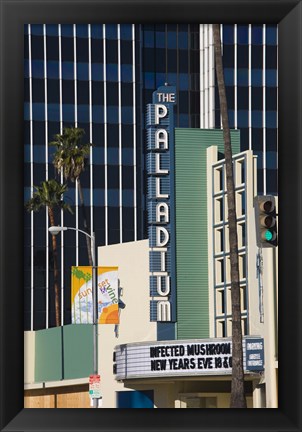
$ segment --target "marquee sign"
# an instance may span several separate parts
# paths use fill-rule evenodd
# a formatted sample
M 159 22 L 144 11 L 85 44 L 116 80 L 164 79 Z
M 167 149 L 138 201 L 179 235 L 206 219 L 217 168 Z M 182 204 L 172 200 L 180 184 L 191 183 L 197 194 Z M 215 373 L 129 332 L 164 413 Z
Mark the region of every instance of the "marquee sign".
M 115 363 L 114 368 L 117 380 L 141 378 L 177 376 L 206 375 L 230 375 L 232 372 L 232 343 L 231 338 L 226 338 L 218 339 L 213 339 L 177 341 L 178 340 L 148 343 L 136 343 L 117 346 L 115 350 Z M 258 372 L 264 369 L 263 338 L 253 338 L 245 337 L 243 340 L 243 350 L 244 370 L 246 374 L 254 371 Z M 252 350 L 257 349 L 259 355 L 257 359 L 257 368 L 255 369 L 253 364 L 249 363 L 250 359 L 248 353 Z
M 147 132 L 147 143 L 148 203 L 148 220 L 150 275 L 150 295 L 152 299 L 150 303 L 150 320 L 161 322 L 176 322 L 176 308 L 175 267 L 174 244 L 175 240 L 174 213 L 174 170 L 171 166 L 174 162 L 174 130 L 173 107 L 176 102 L 176 88 L 171 86 L 163 86 L 153 93 L 153 103 L 147 105 L 147 118 L 146 122 Z

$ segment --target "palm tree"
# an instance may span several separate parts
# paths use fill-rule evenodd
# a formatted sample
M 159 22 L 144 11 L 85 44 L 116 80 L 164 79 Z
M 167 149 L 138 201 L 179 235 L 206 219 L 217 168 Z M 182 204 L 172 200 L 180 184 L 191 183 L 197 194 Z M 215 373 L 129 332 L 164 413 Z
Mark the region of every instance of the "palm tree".
M 79 128 L 64 128 L 62 134 L 56 134 L 54 137 L 54 141 L 50 142 L 49 145 L 56 146 L 57 150 L 54 154 L 53 163 L 58 172 L 63 174 L 65 179 L 73 182 L 77 182 L 78 186 L 79 195 L 83 218 L 84 231 L 89 234 L 82 189 L 80 180 L 80 176 L 85 167 L 85 159 L 89 154 L 92 143 L 84 144 L 81 141 L 84 134 L 84 130 Z M 86 239 L 89 265 L 92 266 L 91 246 L 89 237 L 85 235 Z
M 61 199 L 63 195 L 67 190 L 67 185 L 63 185 L 52 179 L 41 182 L 40 186 L 35 186 L 35 191 L 31 199 L 26 202 L 25 207 L 28 211 L 39 211 L 43 208 L 47 208 L 50 224 L 50 226 L 55 226 L 55 214 L 54 210 L 58 208 L 70 211 L 72 213 L 71 207 Z M 52 235 L 52 240 L 53 261 L 54 275 L 55 308 L 55 318 L 56 326 L 60 326 L 60 301 L 59 278 L 57 256 L 57 245 L 56 236 Z
M 220 104 L 220 108 L 223 130 L 226 173 L 228 213 L 230 254 L 231 278 L 232 327 L 232 374 L 231 397 L 230 408 L 246 408 L 246 401 L 244 387 L 243 354 L 242 345 L 241 311 L 240 298 L 238 252 L 237 224 L 236 217 L 235 195 L 232 158 L 231 139 L 229 125 L 227 103 L 224 79 L 221 49 L 220 28 L 220 24 L 213 24 L 213 28 L 216 71 Z

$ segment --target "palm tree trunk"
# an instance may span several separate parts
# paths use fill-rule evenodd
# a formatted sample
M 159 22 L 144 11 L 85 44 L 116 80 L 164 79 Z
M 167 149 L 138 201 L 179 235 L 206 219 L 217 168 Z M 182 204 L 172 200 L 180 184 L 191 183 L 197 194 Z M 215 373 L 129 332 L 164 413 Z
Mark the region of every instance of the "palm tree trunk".
M 83 218 L 84 231 L 88 233 L 86 234 L 89 234 L 88 229 L 87 219 L 86 215 L 86 211 L 84 203 L 84 199 L 81 185 L 79 177 L 77 179 L 79 195 Z M 85 235 L 86 239 L 87 249 L 89 264 L 91 266 L 93 265 L 92 261 L 91 246 L 91 241 L 89 237 Z
M 58 259 L 57 248 L 57 244 L 56 237 L 57 236 L 53 235 L 51 236 L 52 240 L 53 260 L 54 276 L 54 280 L 55 302 L 55 318 L 56 326 L 60 326 L 61 325 L 60 320 L 60 300 L 59 279 L 58 265 L 57 261 Z M 48 213 L 50 221 L 50 226 L 55 226 L 54 217 L 54 213 L 52 208 L 48 207 Z
M 227 104 L 221 51 L 220 24 L 214 24 L 213 26 L 215 57 L 215 61 L 221 113 L 223 129 L 225 157 L 227 192 L 228 213 L 229 231 L 230 256 L 231 276 L 231 291 L 232 313 L 232 374 L 231 397 L 230 408 L 246 408 L 246 401 L 244 389 L 244 378 L 243 363 L 242 340 L 241 315 L 240 298 L 239 272 L 238 257 L 238 245 L 235 197 L 232 157 L 231 139 L 229 125 Z

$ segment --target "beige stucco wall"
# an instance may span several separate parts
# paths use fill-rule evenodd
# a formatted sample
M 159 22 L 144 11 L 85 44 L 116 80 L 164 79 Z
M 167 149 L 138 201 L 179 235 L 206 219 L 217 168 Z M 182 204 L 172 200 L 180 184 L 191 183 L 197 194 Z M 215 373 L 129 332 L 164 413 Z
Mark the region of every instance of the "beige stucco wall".
M 31 331 L 28 331 L 24 332 L 24 383 L 27 384 L 34 383 L 35 379 L 35 332 Z
M 216 388 L 216 393 L 207 393 L 204 385 L 200 379 L 182 381 L 177 379 L 165 378 L 158 380 L 146 380 L 136 381 L 129 380 L 125 383 L 116 382 L 113 372 L 113 350 L 116 345 L 140 341 L 156 341 L 156 323 L 149 323 L 149 260 L 148 240 L 101 247 L 98 250 L 99 265 L 114 266 L 119 266 L 119 272 L 120 286 L 124 289 L 121 297 L 127 308 L 120 310 L 120 324 L 117 328 L 113 325 L 99 325 L 99 369 L 101 377 L 101 383 L 103 398 L 102 408 L 116 408 L 116 391 L 149 390 L 154 390 L 154 408 L 180 408 L 180 394 L 199 394 L 203 396 L 216 397 L 220 408 L 229 408 L 229 395 Z M 34 382 L 34 359 L 32 354 L 35 350 L 35 341 L 34 332 L 25 332 L 25 355 L 24 370 L 26 383 Z M 26 385 L 27 393 L 25 400 L 26 405 L 34 404 L 42 407 L 49 402 L 47 398 L 57 394 L 57 389 L 43 389 L 37 385 Z M 61 382 L 62 386 L 66 385 L 60 407 L 67 407 L 66 397 L 68 393 L 71 398 L 79 399 L 76 406 L 80 407 L 83 402 L 82 393 L 85 398 L 85 407 L 89 407 L 87 403 L 88 391 L 87 383 L 84 390 L 75 395 L 68 391 L 68 385 L 83 384 L 75 380 L 75 382 Z M 60 383 L 47 383 L 47 387 L 57 387 Z M 252 398 L 248 397 L 248 407 L 252 406 Z
M 264 337 L 264 345 L 265 371 L 261 383 L 266 385 L 266 407 L 276 408 L 278 406 L 277 393 L 277 379 L 278 361 L 277 334 L 278 318 L 277 314 L 278 296 L 278 248 L 263 248 L 262 252 L 263 266 L 263 273 L 262 277 L 263 293 L 262 299 L 263 311 L 262 320 L 260 317 L 259 307 L 261 299 L 259 292 L 259 281 L 257 273 L 257 255 L 260 251 L 257 246 L 255 232 L 255 212 L 253 202 L 254 196 L 257 195 L 257 160 L 251 151 L 246 151 L 247 160 L 246 173 L 247 177 L 246 186 L 246 198 L 247 202 L 246 215 L 246 233 L 248 241 L 247 262 L 248 300 L 249 324 L 249 334 Z M 209 266 L 209 305 L 210 327 L 210 336 L 214 337 L 215 332 L 214 325 L 214 312 L 215 302 L 212 288 L 214 285 L 214 276 L 212 266 Z M 217 148 L 213 146 L 207 150 L 208 176 L 211 180 L 212 172 L 211 165 L 217 162 Z M 213 229 L 212 222 L 213 218 L 212 205 L 212 183 L 208 182 L 208 229 L 211 233 Z M 260 407 L 264 406 L 260 390 L 255 390 L 254 395 L 254 406 Z M 213 256 L 214 246 L 211 234 L 209 237 L 209 256 Z M 276 205 L 278 205 L 278 198 L 276 197 Z
M 101 379 L 102 394 L 107 396 L 103 398 L 103 408 L 114 408 L 116 405 L 116 391 L 121 391 L 126 390 L 123 383 L 120 383 L 115 380 L 113 372 L 113 352 L 116 345 L 140 341 L 151 341 L 156 340 L 157 336 L 156 331 L 156 323 L 149 321 L 149 240 L 142 240 L 140 241 L 106 246 L 98 248 L 98 265 L 109 266 L 118 266 L 119 279 L 122 290 L 121 300 L 125 303 L 126 307 L 120 311 L 120 323 L 116 329 L 114 325 L 109 324 L 105 325 L 99 325 L 98 337 L 99 345 L 99 355 L 98 360 Z
M 255 213 L 253 203 L 254 196 L 257 194 L 257 160 L 251 151 L 246 151 L 235 156 L 240 159 L 240 155 L 246 155 L 246 181 L 245 188 L 247 209 L 246 207 L 246 234 L 248 241 L 246 255 L 248 290 L 249 335 L 264 335 L 264 324 L 260 322 L 259 315 L 259 290 L 256 265 L 258 248 L 256 244 L 255 229 Z M 210 327 L 210 338 L 215 336 L 214 320 L 215 302 L 213 290 L 214 282 L 213 265 L 209 266 L 209 305 Z M 213 197 L 212 184 L 210 180 L 208 183 L 208 227 L 209 233 L 213 233 Z M 207 153 L 208 179 L 212 179 L 212 165 L 218 162 L 218 154 L 216 146 L 212 146 L 207 149 Z M 209 235 L 208 241 L 209 243 L 209 256 L 213 256 L 213 251 L 214 247 L 212 235 Z M 218 188 L 218 178 L 215 177 L 215 187 Z M 238 184 L 234 184 L 239 187 L 241 183 L 237 177 Z

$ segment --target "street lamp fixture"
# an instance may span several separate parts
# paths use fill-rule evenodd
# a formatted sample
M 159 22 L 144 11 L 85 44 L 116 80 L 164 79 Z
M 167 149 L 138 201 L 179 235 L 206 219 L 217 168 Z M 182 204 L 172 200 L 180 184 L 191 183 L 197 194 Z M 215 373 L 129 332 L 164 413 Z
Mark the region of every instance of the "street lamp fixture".
M 96 375 L 98 372 L 98 357 L 97 352 L 98 322 L 97 324 L 98 318 L 97 291 L 97 272 L 95 248 L 95 234 L 93 233 L 90 235 L 86 232 L 77 228 L 61 226 L 49 226 L 48 231 L 53 235 L 57 235 L 61 232 L 71 230 L 79 232 L 85 235 L 90 238 L 91 242 L 92 269 L 92 292 L 93 314 L 93 373 Z M 96 408 L 98 407 L 98 402 L 95 397 L 93 400 L 93 407 Z

